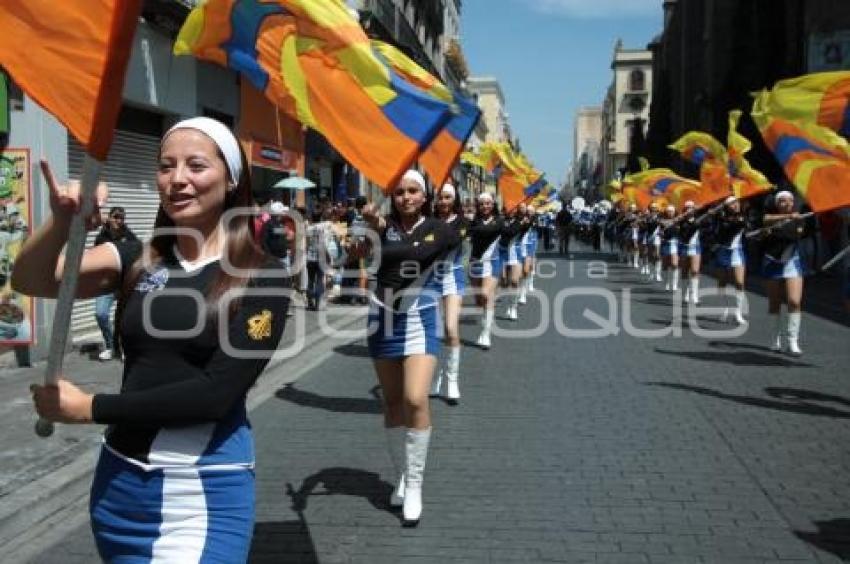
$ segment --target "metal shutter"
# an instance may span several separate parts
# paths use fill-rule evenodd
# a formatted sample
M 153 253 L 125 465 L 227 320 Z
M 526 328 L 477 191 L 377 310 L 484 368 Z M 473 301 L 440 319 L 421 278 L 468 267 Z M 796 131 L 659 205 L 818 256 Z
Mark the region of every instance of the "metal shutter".
M 126 210 L 126 223 L 142 241 L 149 241 L 159 205 L 159 199 L 156 187 L 156 169 L 160 138 L 131 132 L 118 130 L 115 135 L 111 150 L 102 173 L 102 179 L 109 184 L 110 192 L 105 211 L 112 206 L 121 206 Z M 71 324 L 72 338 L 77 339 L 98 330 L 94 315 L 94 300 L 79 300 L 74 307 Z M 79 180 L 82 174 L 84 151 L 81 145 L 69 135 L 68 144 L 69 178 Z M 96 232 L 91 232 L 87 239 L 87 246 L 93 245 Z

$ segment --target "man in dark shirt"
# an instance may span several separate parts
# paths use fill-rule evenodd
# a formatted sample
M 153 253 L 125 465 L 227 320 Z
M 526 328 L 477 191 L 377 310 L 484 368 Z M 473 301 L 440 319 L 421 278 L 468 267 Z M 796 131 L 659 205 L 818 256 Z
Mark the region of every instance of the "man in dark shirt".
M 572 215 L 568 208 L 565 205 L 557 215 L 555 221 L 559 239 L 559 252 L 562 254 L 569 254 L 570 230 L 572 219 Z
M 142 244 L 125 223 L 126 217 L 124 207 L 111 207 L 107 218 L 107 222 L 95 238 L 95 246 L 107 243 L 134 243 L 130 248 L 141 250 Z M 111 293 L 96 297 L 95 303 L 95 316 L 104 340 L 104 348 L 97 357 L 102 361 L 108 361 L 113 358 L 114 338 L 112 327 L 110 323 L 110 317 L 112 306 L 115 300 L 115 295 Z

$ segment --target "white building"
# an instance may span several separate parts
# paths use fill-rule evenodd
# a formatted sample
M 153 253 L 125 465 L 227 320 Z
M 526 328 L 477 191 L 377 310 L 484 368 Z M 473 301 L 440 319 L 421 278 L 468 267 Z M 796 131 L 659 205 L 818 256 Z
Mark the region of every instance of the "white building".
M 602 183 L 606 184 L 623 173 L 626 169 L 633 123 L 638 119 L 645 135 L 648 126 L 649 112 L 652 96 L 652 52 L 644 49 L 624 49 L 621 40 L 615 46 L 611 68 L 613 72 L 613 78 L 606 95 L 602 110 L 602 138 L 601 143 Z
M 574 124 L 572 164 L 569 179 L 569 183 L 574 193 L 580 194 L 595 187 L 596 183 L 601 180 L 597 172 L 597 167 L 600 162 L 600 151 L 603 128 L 603 111 L 601 107 L 583 107 L 577 111 Z
M 493 77 L 468 77 L 467 82 L 467 90 L 476 97 L 479 107 L 482 111 L 482 120 L 486 128 L 486 135 L 485 142 L 501 142 L 510 141 L 512 137 L 508 121 L 509 116 L 506 108 L 504 95 L 498 80 Z

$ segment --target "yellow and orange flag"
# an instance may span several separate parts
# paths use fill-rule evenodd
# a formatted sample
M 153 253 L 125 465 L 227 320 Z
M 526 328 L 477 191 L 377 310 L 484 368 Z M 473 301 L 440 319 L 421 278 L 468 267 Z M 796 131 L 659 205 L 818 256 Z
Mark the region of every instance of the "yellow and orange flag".
M 175 42 L 174 53 L 180 55 L 190 55 L 236 70 L 287 114 L 319 132 L 355 167 L 368 178 L 386 190 L 390 190 L 445 127 L 452 115 L 450 104 L 421 90 L 400 77 L 398 73 L 378 58 L 364 30 L 340 0 L 208 0 L 190 13 Z
M 105 160 L 114 134 L 114 127 L 121 107 L 125 73 L 131 50 L 133 38 L 143 0 L 62 0 L 3 0 L 0 4 L 0 66 L 4 67 L 24 92 L 60 121 L 94 158 L 100 161 Z
M 729 167 L 732 190 L 735 196 L 740 199 L 747 198 L 768 192 L 773 189 L 772 183 L 760 172 L 752 167 L 744 156 L 752 147 L 751 142 L 737 131 L 738 124 L 742 113 L 739 109 L 729 112 L 728 138 L 727 142 Z

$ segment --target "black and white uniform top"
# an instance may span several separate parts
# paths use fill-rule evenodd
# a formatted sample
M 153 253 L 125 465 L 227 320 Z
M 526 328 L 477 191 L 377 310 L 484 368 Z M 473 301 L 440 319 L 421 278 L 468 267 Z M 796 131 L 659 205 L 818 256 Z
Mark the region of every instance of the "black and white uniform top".
M 799 253 L 799 241 L 807 236 L 810 230 L 806 222 L 800 220 L 796 221 L 790 221 L 774 227 L 770 229 L 761 242 L 763 251 L 766 257 L 776 262 L 787 263 Z
M 469 232 L 471 222 L 461 214 L 455 214 L 443 221 L 453 229 L 457 237 L 457 244 L 450 250 L 446 260 L 451 263 L 451 267 L 455 269 L 463 269 L 466 261 L 470 255 Z
M 661 226 L 658 214 L 656 213 L 650 213 L 645 220 L 645 228 L 646 240 L 648 245 L 660 245 L 661 241 Z
M 436 218 L 422 216 L 411 230 L 407 231 L 391 217 L 385 217 L 386 227 L 381 235 L 380 264 L 377 274 L 377 282 L 373 298 L 379 306 L 398 312 L 437 306 L 442 292 L 441 281 L 436 272 L 438 263 L 444 261 L 449 253 L 461 242 L 456 230 L 444 221 Z
M 681 232 L 681 227 L 679 222 L 673 222 L 668 224 L 662 222 L 660 225 L 661 240 L 668 243 L 679 239 Z
M 743 236 L 744 232 L 747 227 L 747 222 L 745 216 L 740 213 L 731 213 L 723 211 L 718 217 L 715 229 L 715 242 L 721 247 L 728 249 L 743 249 Z
M 518 242 L 520 234 L 521 235 L 523 227 L 521 220 L 515 217 L 511 217 L 504 220 L 504 224 L 501 233 L 499 241 L 499 246 L 503 249 L 508 249 Z
M 681 242 L 687 246 L 693 247 L 699 244 L 699 236 L 701 225 L 694 213 L 691 213 L 688 217 L 682 220 L 679 224 L 679 237 Z
M 471 260 L 476 261 L 482 261 L 491 260 L 498 257 L 498 244 L 504 228 L 504 222 L 502 218 L 498 216 L 491 216 L 486 219 L 476 216 L 470 225 L 468 231 L 471 241 Z
M 221 267 L 219 257 L 191 264 L 184 260 L 176 249 L 141 273 L 125 303 L 119 329 L 125 355 L 121 392 L 117 394 L 98 394 L 94 396 L 92 409 L 94 422 L 108 425 L 105 436 L 105 446 L 116 455 L 147 470 L 190 467 L 251 468 L 254 464 L 254 444 L 246 414 L 245 396 L 269 361 L 283 335 L 287 309 L 289 305 L 288 282 L 274 262 L 256 270 L 233 314 L 225 307 L 206 307 L 204 296 Z M 115 243 L 114 247 L 120 260 L 122 281 L 138 255 L 137 249 L 125 243 Z M 208 315 L 213 308 L 219 313 L 213 319 Z

